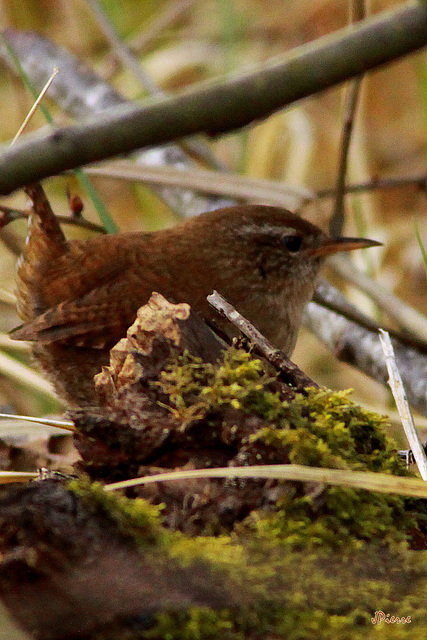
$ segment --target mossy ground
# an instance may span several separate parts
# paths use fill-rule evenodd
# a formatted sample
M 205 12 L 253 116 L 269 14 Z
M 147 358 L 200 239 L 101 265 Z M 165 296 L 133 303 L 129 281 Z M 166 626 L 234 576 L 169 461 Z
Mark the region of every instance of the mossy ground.
M 427 586 L 427 553 L 410 551 L 404 543 L 390 547 L 364 542 L 359 547 L 332 549 L 326 542 L 311 551 L 292 549 L 289 544 L 283 546 L 282 531 L 274 529 L 258 531 L 252 536 L 240 532 L 229 536 L 191 538 L 180 533 L 167 531 L 162 528 L 160 516 L 156 516 L 151 505 L 140 499 L 134 500 L 111 494 L 105 500 L 98 485 L 91 490 L 90 485 L 74 481 L 73 486 L 79 495 L 106 509 L 119 524 L 121 529 L 128 532 L 141 546 L 142 553 L 158 550 L 163 564 L 168 555 L 172 563 L 178 560 L 185 567 L 202 561 L 224 576 L 224 591 L 232 593 L 233 604 L 220 610 L 194 606 L 178 611 L 163 611 L 155 616 L 150 627 L 129 637 L 135 640 L 144 638 L 152 640 L 200 640 L 207 639 L 246 640 L 252 638 L 298 640 L 358 640 L 364 638 L 412 638 L 424 640 L 427 627 L 427 608 L 425 597 Z M 410 617 L 411 623 L 372 625 L 376 610 L 390 615 Z M 143 535 L 138 531 L 142 523 Z
M 315 487 L 308 492 L 301 483 L 292 483 L 272 511 L 255 511 L 229 534 L 217 537 L 191 537 L 162 529 L 161 514 L 143 501 L 105 494 L 98 487 L 82 489 L 82 484 L 74 483 L 74 488 L 87 499 L 102 503 L 116 521 L 143 547 L 150 543 L 186 565 L 201 559 L 224 574 L 224 585 L 232 580 L 235 603 L 228 609 L 217 611 L 202 607 L 158 614 L 154 625 L 141 636 L 153 640 L 245 639 L 250 638 L 301 640 L 380 638 L 424 638 L 427 630 L 427 552 L 408 550 L 410 535 L 425 519 L 426 508 L 423 501 L 341 487 Z M 239 350 L 233 349 L 227 353 L 223 366 L 214 368 L 186 355 L 179 358 L 162 374 L 159 384 L 169 397 L 171 410 L 186 424 L 205 415 L 213 415 L 225 406 L 263 419 L 263 425 L 252 439 L 283 451 L 283 460 L 298 464 L 406 475 L 407 471 L 397 456 L 396 446 L 387 434 L 387 423 L 384 417 L 364 410 L 350 400 L 349 393 L 314 389 L 290 402 L 283 401 L 260 361 Z M 379 610 L 394 616 L 410 617 L 411 623 L 374 625 L 371 620 Z

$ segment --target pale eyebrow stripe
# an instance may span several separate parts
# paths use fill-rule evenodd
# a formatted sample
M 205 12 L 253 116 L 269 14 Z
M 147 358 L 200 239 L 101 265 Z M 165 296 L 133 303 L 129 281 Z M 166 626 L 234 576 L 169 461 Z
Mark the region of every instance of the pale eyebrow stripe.
M 261 226 L 259 225 L 251 224 L 241 225 L 240 230 L 244 233 L 250 235 L 250 234 L 257 235 L 264 234 L 278 237 L 285 235 L 302 235 L 294 228 L 272 225 L 266 223 Z

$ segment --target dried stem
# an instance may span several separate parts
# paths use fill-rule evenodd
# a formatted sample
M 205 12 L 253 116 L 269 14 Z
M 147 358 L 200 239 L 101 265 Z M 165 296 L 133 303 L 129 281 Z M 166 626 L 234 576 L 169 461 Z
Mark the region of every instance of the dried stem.
M 297 391 L 302 392 L 308 387 L 317 387 L 319 386 L 295 365 L 295 364 L 289 360 L 283 352 L 274 348 L 268 340 L 221 295 L 215 291 L 206 298 L 214 308 L 221 313 L 247 337 L 253 345 L 255 352 L 263 357 L 274 366 L 274 368 L 280 372 L 280 376 L 283 381 L 295 387 Z
M 407 186 L 414 186 L 424 192 L 427 192 L 427 174 L 421 174 L 412 176 L 398 177 L 374 178 L 365 182 L 352 185 L 347 185 L 345 188 L 345 193 L 354 193 L 386 189 L 399 188 Z M 317 191 L 317 197 L 320 198 L 330 197 L 334 195 L 336 191 L 336 187 Z
M 389 375 L 389 382 L 401 419 L 404 430 L 416 462 L 423 481 L 427 481 L 427 459 L 423 448 L 418 438 L 413 419 L 409 406 L 399 370 L 396 361 L 393 347 L 391 342 L 390 337 L 386 331 L 380 329 L 379 335 L 386 362 Z
M 362 81 L 362 77 L 354 79 L 347 93 L 346 104 L 346 114 L 344 119 L 341 137 L 337 180 L 335 191 L 335 204 L 329 227 L 332 236 L 341 236 L 344 227 L 345 215 L 345 186 L 347 173 L 349 150 L 350 146 Z M 353 0 L 352 5 L 354 17 L 356 21 L 363 20 L 366 16 L 364 0 Z
M 261 179 L 251 178 L 231 173 L 227 174 L 217 171 L 169 166 L 152 166 L 137 164 L 128 160 L 116 160 L 107 163 L 86 167 L 85 171 L 90 175 L 102 176 L 129 181 L 140 181 L 150 184 L 160 184 L 191 189 L 203 193 L 209 193 L 240 200 L 286 207 L 293 211 L 300 209 L 307 202 L 314 199 L 315 195 L 312 191 L 304 187 L 289 186 L 280 182 Z
M 292 464 L 285 465 L 262 465 L 243 467 L 232 467 L 201 469 L 188 469 L 134 478 L 105 485 L 104 490 L 109 491 L 120 490 L 131 487 L 159 482 L 176 481 L 192 478 L 262 478 L 294 480 L 305 482 L 317 482 L 340 486 L 346 486 L 387 493 L 425 498 L 427 497 L 427 486 L 418 479 L 400 477 L 379 473 L 323 468 Z
M 107 233 L 104 227 L 88 220 L 81 216 L 75 217 L 56 215 L 57 220 L 62 223 L 86 229 L 100 233 Z M 28 219 L 31 214 L 31 212 L 4 206 L 5 205 L 0 205 L 0 213 L 4 214 L 0 218 L 0 228 L 1 228 L 13 221 L 19 219 Z

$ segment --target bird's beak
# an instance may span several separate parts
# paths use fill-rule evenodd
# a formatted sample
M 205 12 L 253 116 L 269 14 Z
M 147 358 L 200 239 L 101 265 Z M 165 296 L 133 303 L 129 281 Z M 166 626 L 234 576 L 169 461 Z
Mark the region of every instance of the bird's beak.
M 339 252 L 348 251 L 382 245 L 382 243 L 374 240 L 362 238 L 339 237 L 337 238 L 326 238 L 319 247 L 313 247 L 310 251 L 310 256 L 327 256 Z

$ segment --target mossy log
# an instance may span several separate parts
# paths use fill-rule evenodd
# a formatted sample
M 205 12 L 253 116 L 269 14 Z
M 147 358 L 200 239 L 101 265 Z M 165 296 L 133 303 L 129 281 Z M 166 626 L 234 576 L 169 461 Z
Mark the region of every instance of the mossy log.
M 427 582 L 426 533 L 427 511 L 424 501 L 344 487 L 270 479 L 197 479 L 128 489 L 126 497 L 104 492 L 103 483 L 174 469 L 292 463 L 340 469 L 409 475 L 387 433 L 386 419 L 353 404 L 348 393 L 311 388 L 300 394 L 282 382 L 270 367 L 241 348 L 227 348 L 215 338 L 207 350 L 204 339 L 187 338 L 199 324 L 186 305 L 168 305 L 157 298 L 139 314 L 135 325 L 111 353 L 111 364 L 97 378 L 98 405 L 69 412 L 76 425 L 76 444 L 82 457 L 75 470 L 82 478 L 70 481 L 53 479 L 22 486 L 2 487 L 0 494 L 0 595 L 12 615 L 33 638 L 47 640 L 230 639 L 358 639 L 363 637 L 424 638 L 427 627 L 425 592 Z M 390 623 L 375 621 L 375 612 L 382 611 Z

